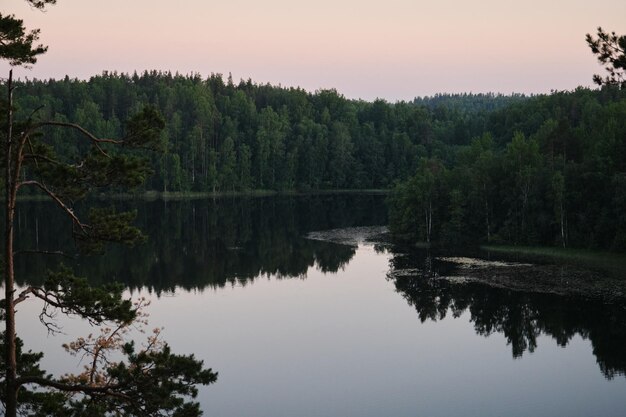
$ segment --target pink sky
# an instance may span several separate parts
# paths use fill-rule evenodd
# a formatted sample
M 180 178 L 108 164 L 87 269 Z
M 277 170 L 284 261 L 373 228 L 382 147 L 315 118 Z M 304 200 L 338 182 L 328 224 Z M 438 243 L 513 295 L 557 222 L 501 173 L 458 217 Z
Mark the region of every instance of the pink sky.
M 314 1 L 282 0 L 168 0 L 60 0 L 45 13 L 30 9 L 24 0 L 2 0 L 2 13 L 13 13 L 24 20 L 27 27 L 41 29 L 41 39 L 50 49 L 31 70 L 17 69 L 18 76 L 32 78 L 89 77 L 105 70 L 127 72 L 155 69 L 184 73 L 231 73 L 236 81 L 241 78 L 287 86 L 299 86 L 311 91 L 321 88 L 334 88 L 349 98 L 400 100 L 443 92 L 503 92 L 539 93 L 591 85 L 592 74 L 602 72 L 584 41 L 584 36 L 598 27 L 626 34 L 626 1 L 622 0 L 481 0 L 376 0 L 318 0 Z M 9 65 L 1 63 L 0 73 L 6 73 Z

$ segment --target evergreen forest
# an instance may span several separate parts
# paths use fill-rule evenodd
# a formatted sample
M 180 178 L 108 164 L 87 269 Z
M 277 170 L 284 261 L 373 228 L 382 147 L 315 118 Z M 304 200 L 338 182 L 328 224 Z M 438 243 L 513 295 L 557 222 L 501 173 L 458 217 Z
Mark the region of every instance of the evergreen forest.
M 457 245 L 481 242 L 554 245 L 610 249 L 620 251 L 626 248 L 626 161 L 626 93 L 613 85 L 594 90 L 585 88 L 536 96 L 480 94 L 439 95 L 417 98 L 411 102 L 364 101 L 347 99 L 333 89 L 313 92 L 245 81 L 234 83 L 231 77 L 170 74 L 155 71 L 129 75 L 105 72 L 86 81 L 73 79 L 20 81 L 17 103 L 22 114 L 33 112 L 38 118 L 77 123 L 102 138 L 124 135 L 122 121 L 148 104 L 161 111 L 167 124 L 160 137 L 161 152 L 145 152 L 154 172 L 141 191 L 198 192 L 225 192 L 259 190 L 299 190 L 394 189 L 389 198 L 391 231 L 417 240 Z M 60 154 L 71 155 L 82 152 L 80 141 L 67 140 L 70 133 L 50 127 L 45 135 Z
M 46 120 L 72 121 L 100 137 L 116 137 L 123 133 L 123 121 L 146 105 L 153 105 L 164 115 L 166 126 L 161 138 L 164 152 L 148 155 L 155 173 L 145 185 L 146 190 L 166 191 L 219 192 L 258 190 L 380 189 L 392 186 L 396 180 L 407 178 L 413 174 L 420 158 L 436 155 L 445 159 L 455 146 L 469 143 L 471 138 L 482 133 L 490 112 L 524 100 L 524 96 L 468 95 L 444 95 L 391 104 L 383 100 L 371 102 L 347 99 L 333 89 L 309 93 L 304 90 L 243 81 L 238 84 L 215 73 L 205 80 L 198 75 L 185 76 L 159 72 L 146 72 L 140 75 L 104 73 L 87 81 L 73 79 L 21 82 L 16 99 L 23 116 L 37 110 L 36 117 Z M 79 141 L 67 140 L 67 132 L 51 129 L 48 137 L 60 154 L 75 155 Z

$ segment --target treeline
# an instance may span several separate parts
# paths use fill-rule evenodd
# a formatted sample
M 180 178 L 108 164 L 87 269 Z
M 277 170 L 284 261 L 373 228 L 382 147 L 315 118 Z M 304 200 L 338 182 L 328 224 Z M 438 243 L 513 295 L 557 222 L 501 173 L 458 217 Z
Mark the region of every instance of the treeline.
M 236 83 L 217 74 L 206 78 L 148 71 L 140 75 L 105 73 L 85 81 L 71 79 L 21 82 L 15 94 L 21 116 L 32 114 L 37 118 L 77 123 L 101 137 L 116 137 L 124 135 L 124 120 L 148 104 L 157 107 L 167 124 L 161 138 L 162 152 L 145 152 L 155 172 L 145 185 L 145 190 L 170 191 L 240 191 L 260 189 L 297 190 L 389 188 L 400 182 L 391 199 L 391 230 L 422 240 L 449 243 L 502 242 L 608 248 L 618 250 L 626 249 L 626 159 L 626 93 L 620 89 L 582 90 L 537 96 L 478 94 L 439 95 L 402 102 L 348 100 L 332 89 L 310 93 L 303 90 L 243 81 Z M 72 156 L 89 145 L 79 133 L 53 128 L 46 131 L 46 139 L 61 154 Z
M 449 245 L 485 242 L 523 244 L 541 244 L 609 249 L 623 251 L 626 245 L 626 91 L 608 87 L 595 91 L 580 89 L 573 92 L 559 92 L 514 103 L 489 114 L 482 132 L 468 143 L 448 148 L 449 153 L 420 158 L 415 175 L 396 186 L 390 198 L 390 222 L 393 231 L 417 240 Z
M 248 80 L 235 84 L 230 77 L 226 80 L 219 74 L 204 79 L 196 75 L 184 76 L 158 72 L 147 72 L 140 75 L 105 73 L 85 81 L 71 79 L 21 82 L 15 96 L 23 117 L 38 109 L 34 117 L 77 123 L 101 137 L 120 137 L 123 133 L 125 119 L 146 105 L 156 106 L 167 120 L 162 139 L 164 153 L 149 153 L 155 173 L 146 185 L 146 189 L 162 191 L 224 191 L 262 189 L 361 189 L 390 187 L 397 179 L 405 179 L 414 173 L 420 158 L 449 153 L 448 146 L 468 143 L 472 137 L 482 132 L 488 112 L 525 98 L 521 96 L 510 97 L 489 95 L 440 95 L 430 99 L 418 99 L 413 103 L 388 103 L 382 100 L 371 102 L 348 100 L 332 89 L 309 93 L 300 89 L 255 84 Z M 62 154 L 73 155 L 86 141 L 63 130 L 48 130 L 48 139 Z

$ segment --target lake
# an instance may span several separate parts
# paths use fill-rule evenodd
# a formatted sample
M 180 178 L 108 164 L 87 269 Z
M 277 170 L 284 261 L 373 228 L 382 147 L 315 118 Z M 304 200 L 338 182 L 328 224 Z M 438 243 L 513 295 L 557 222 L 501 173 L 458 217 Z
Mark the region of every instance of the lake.
M 207 417 L 347 416 L 623 416 L 626 409 L 626 307 L 621 297 L 588 296 L 542 288 L 509 285 L 541 271 L 558 271 L 561 284 L 581 268 L 498 259 L 482 254 L 469 256 L 397 248 L 383 238 L 387 216 L 383 195 L 352 194 L 335 195 L 229 198 L 136 203 L 138 223 L 149 236 L 147 242 L 133 249 L 114 247 L 103 256 L 64 261 L 95 284 L 115 280 L 123 281 L 131 295 L 149 297 L 150 326 L 164 326 L 164 337 L 178 353 L 194 353 L 220 374 L 216 384 L 202 389 L 198 398 Z M 44 368 L 59 374 L 78 370 L 80 365 L 60 349 L 61 344 L 93 330 L 74 318 L 59 321 L 66 334 L 48 336 L 37 320 L 37 303 L 22 303 L 18 313 L 18 332 L 30 349 L 45 351 Z M 50 203 L 23 202 L 18 206 L 17 248 L 72 248 L 66 223 Z M 42 272 L 58 262 L 47 256 L 16 259 L 19 284 L 43 282 Z

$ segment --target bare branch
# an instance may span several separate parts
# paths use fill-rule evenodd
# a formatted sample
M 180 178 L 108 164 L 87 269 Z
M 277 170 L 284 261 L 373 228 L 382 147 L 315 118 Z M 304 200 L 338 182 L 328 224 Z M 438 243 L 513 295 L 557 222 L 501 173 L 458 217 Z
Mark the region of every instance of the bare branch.
M 33 287 L 31 286 L 20 293 L 18 297 L 14 300 L 14 304 L 18 304 L 28 299 L 31 294 L 37 298 L 43 300 L 45 304 L 39 316 L 40 321 L 47 329 L 49 333 L 55 334 L 61 332 L 61 328 L 53 322 L 54 318 L 54 314 L 49 312 L 48 307 L 49 305 L 57 308 L 63 309 L 63 305 L 55 298 L 53 294 L 38 287 Z
M 80 132 L 92 141 L 98 143 L 105 143 L 118 144 L 120 145 L 124 143 L 124 140 L 103 138 L 99 138 L 94 135 L 90 132 L 81 126 L 77 124 L 73 123 L 56 121 L 44 121 L 46 122 L 41 122 L 34 125 L 35 129 L 46 126 L 53 126 L 66 127 L 74 129 Z
M 38 287 L 32 286 L 21 292 L 15 300 L 15 304 L 21 303 L 21 302 L 26 300 L 31 295 L 44 301 L 44 305 L 40 314 L 39 315 L 39 320 L 47 329 L 49 333 L 55 334 L 61 332 L 61 328 L 56 324 L 54 322 L 55 316 L 54 312 L 49 312 L 49 306 L 60 309 L 61 311 L 65 311 L 67 306 L 66 306 L 61 302 L 56 294 Z
M 40 106 L 33 110 L 29 116 L 28 118 L 29 122 L 34 116 L 34 115 L 45 107 L 44 105 L 40 105 Z
M 73 221 L 81 230 L 87 236 L 87 225 L 82 223 L 70 207 L 67 206 L 57 195 L 42 184 L 40 182 L 32 180 L 24 181 L 17 184 L 18 188 L 24 185 L 31 185 L 35 186 L 39 188 L 51 197 L 57 204 L 61 208 L 71 217 Z
M 81 126 L 77 124 L 73 123 L 56 121 L 47 121 L 34 124 L 31 130 L 35 130 L 46 126 L 67 127 L 78 131 L 90 140 L 91 140 L 100 153 L 105 156 L 109 157 L 108 153 L 105 152 L 100 145 L 102 143 L 108 143 L 113 144 L 120 145 L 124 144 L 124 140 L 111 139 L 105 138 L 99 138 Z
M 48 162 L 56 165 L 60 165 L 61 163 L 60 162 L 42 155 L 31 153 L 27 154 L 23 154 L 23 158 L 28 159 L 32 159 L 36 161 L 40 160 Z M 33 146 L 30 144 L 30 140 L 29 142 L 29 146 Z M 32 148 L 31 151 L 32 153 Z
M 20 250 L 18 251 L 14 251 L 13 254 L 14 256 L 18 255 L 27 254 L 33 254 L 52 255 L 56 255 L 66 257 L 72 259 L 75 257 L 70 255 L 69 255 L 62 251 L 57 251 L 35 250 Z
M 34 148 L 30 139 L 30 137 L 27 137 L 27 143 L 30 151 L 33 155 L 35 154 L 34 149 Z M 36 159 L 35 157 L 35 164 L 38 169 L 39 167 L 38 159 Z M 25 156 L 26 158 L 26 155 Z

